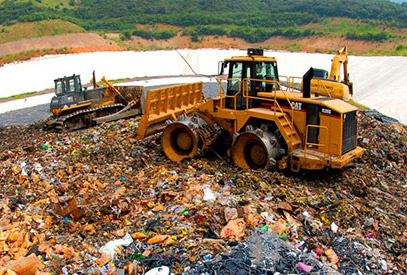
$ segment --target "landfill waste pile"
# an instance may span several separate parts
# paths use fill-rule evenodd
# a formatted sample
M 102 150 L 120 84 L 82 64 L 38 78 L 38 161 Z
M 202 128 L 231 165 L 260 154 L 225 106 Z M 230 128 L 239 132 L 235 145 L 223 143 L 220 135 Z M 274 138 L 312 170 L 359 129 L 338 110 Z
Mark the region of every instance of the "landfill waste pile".
M 367 115 L 373 117 L 379 121 L 384 123 L 389 124 L 397 125 L 402 128 L 406 129 L 406 126 L 401 125 L 401 124 L 398 120 L 391 117 L 385 115 L 381 113 L 374 109 L 369 109 L 365 110 L 362 110 L 360 111 Z
M 217 256 L 212 260 L 204 262 L 187 269 L 186 274 L 272 274 L 293 274 L 293 267 L 295 267 L 295 274 L 307 273 L 320 274 L 340 274 L 332 268 L 327 265 L 320 262 L 310 254 L 306 254 L 300 251 L 295 247 L 289 245 L 274 234 L 267 232 L 260 234 L 256 231 L 252 236 L 235 246 L 229 251 L 223 253 Z
M 405 274 L 407 270 L 407 170 L 406 132 L 360 112 L 358 118 L 360 132 L 357 143 L 367 150 L 363 157 L 343 169 L 294 173 L 259 170 L 240 170 L 220 155 L 206 156 L 177 164 L 166 159 L 162 152 L 158 135 L 139 141 L 134 138 L 139 118 L 106 123 L 86 130 L 59 134 L 42 132 L 40 124 L 0 127 L 0 177 L 2 190 L 0 200 L 0 274 L 236 274 Z

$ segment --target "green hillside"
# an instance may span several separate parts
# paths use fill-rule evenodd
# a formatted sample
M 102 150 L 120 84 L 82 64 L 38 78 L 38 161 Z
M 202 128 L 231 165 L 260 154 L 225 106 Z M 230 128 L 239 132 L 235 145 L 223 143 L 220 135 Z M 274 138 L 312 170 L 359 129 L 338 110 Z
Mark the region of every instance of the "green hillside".
M 69 33 L 75 33 L 85 31 L 80 27 L 67 21 L 63 21 L 58 19 L 52 20 L 47 20 L 32 22 L 27 22 L 17 23 L 10 26 L 2 27 L 0 33 L 0 43 L 3 43 L 22 39 L 40 37 L 54 35 Z
M 0 25 L 7 26 L 22 22 L 32 22 L 50 19 L 59 19 L 73 23 L 88 31 L 115 32 L 121 32 L 123 40 L 134 34 L 145 38 L 167 39 L 176 35 L 177 31 L 173 30 L 158 30 L 154 26 L 159 23 L 181 27 L 184 33 L 192 36 L 193 40 L 198 40 L 200 35 L 224 35 L 241 38 L 253 43 L 264 41 L 273 36 L 280 36 L 294 39 L 306 37 L 331 36 L 338 36 L 353 40 L 361 40 L 379 42 L 400 40 L 406 37 L 407 19 L 407 3 L 402 4 L 381 0 L 236 0 L 158 0 L 154 1 L 144 0 L 55 0 L 16 1 L 6 0 L 0 2 Z M 153 26 L 149 29 L 138 29 L 139 24 Z

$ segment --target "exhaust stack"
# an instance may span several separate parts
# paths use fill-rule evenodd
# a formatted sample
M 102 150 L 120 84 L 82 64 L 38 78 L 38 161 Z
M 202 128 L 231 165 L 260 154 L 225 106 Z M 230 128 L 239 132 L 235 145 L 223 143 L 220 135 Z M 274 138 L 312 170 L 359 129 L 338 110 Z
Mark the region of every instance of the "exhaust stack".
M 303 79 L 303 85 L 302 90 L 303 94 L 303 98 L 310 98 L 311 96 L 311 80 L 314 76 L 314 70 L 312 67 L 304 74 Z

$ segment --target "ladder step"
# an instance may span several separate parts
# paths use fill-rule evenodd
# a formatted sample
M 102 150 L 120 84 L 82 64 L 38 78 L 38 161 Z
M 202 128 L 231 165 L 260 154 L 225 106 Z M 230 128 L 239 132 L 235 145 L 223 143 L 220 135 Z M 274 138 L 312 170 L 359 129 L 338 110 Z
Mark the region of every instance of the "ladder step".
M 299 140 L 293 140 L 292 143 L 293 147 L 294 146 L 301 144 L 301 141 Z

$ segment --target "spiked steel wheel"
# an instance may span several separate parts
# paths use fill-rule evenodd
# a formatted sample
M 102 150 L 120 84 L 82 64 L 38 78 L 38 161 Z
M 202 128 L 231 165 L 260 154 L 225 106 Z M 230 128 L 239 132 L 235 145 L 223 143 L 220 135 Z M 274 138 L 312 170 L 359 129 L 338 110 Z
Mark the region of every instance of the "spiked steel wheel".
M 197 152 L 198 148 L 198 137 L 196 133 L 187 125 L 183 123 L 179 122 L 175 122 L 168 125 L 164 130 L 162 137 L 162 142 L 163 150 L 166 156 L 170 159 L 177 162 L 187 158 L 193 158 Z

